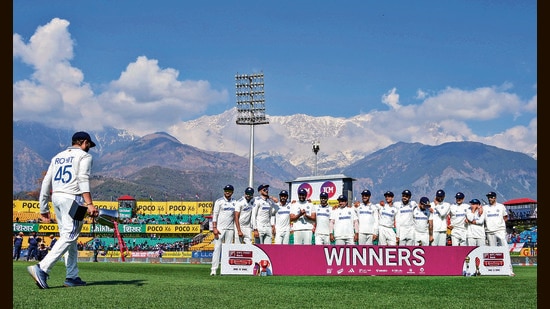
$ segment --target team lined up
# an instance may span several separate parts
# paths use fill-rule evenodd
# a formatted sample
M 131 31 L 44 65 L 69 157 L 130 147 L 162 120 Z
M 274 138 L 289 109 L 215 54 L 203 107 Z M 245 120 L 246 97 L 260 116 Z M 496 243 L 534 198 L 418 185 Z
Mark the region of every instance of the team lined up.
M 303 189 L 298 190 L 298 201 L 288 201 L 289 194 L 285 189 L 281 191 L 278 198 L 269 195 L 269 185 L 263 184 L 258 187 L 258 196 L 254 197 L 254 189 L 250 187 L 246 188 L 243 197 L 236 199 L 232 197 L 234 190 L 233 185 L 225 185 L 224 196 L 216 200 L 213 207 L 212 228 L 214 235 L 214 249 L 212 261 L 211 275 L 215 275 L 219 266 L 222 244 L 229 243 L 251 244 L 254 236 L 254 243 L 267 244 L 289 244 L 290 235 L 292 230 L 295 245 L 311 244 L 322 245 L 364 245 L 441 246 L 447 245 L 447 229 L 451 230 L 452 246 L 502 246 L 506 244 L 506 223 L 508 216 L 505 206 L 496 202 L 496 192 L 490 192 L 486 195 L 490 204 L 482 206 L 478 199 L 473 199 L 468 203 L 464 203 L 465 195 L 459 191 L 455 196 L 456 202 L 452 204 L 445 201 L 445 192 L 438 189 L 432 202 L 426 197 L 421 197 L 418 203 L 411 199 L 412 195 L 411 190 L 404 190 L 400 201 L 394 201 L 394 193 L 390 191 L 384 192 L 384 200 L 374 204 L 370 201 L 371 193 L 368 189 L 361 192 L 362 201 L 348 205 L 348 198 L 344 195 L 338 196 L 338 206 L 334 208 L 328 204 L 328 193 L 320 192 L 320 204 L 316 205 L 307 200 L 307 191 Z

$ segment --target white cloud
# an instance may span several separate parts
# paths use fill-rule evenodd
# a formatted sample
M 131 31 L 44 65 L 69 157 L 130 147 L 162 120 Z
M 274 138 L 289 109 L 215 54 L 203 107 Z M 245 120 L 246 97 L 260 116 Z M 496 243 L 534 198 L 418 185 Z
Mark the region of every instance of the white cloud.
M 395 109 L 396 110 L 400 108 L 399 101 L 399 94 L 396 93 L 396 88 L 394 88 L 392 89 L 382 96 L 382 102 L 389 106 L 391 109 Z
M 73 57 L 73 42 L 68 31 L 69 22 L 55 17 L 51 22 L 39 28 L 26 44 L 18 33 L 13 35 L 13 57 L 36 69 L 30 79 L 15 82 L 13 88 L 14 120 L 24 119 L 42 122 L 58 126 L 85 129 L 100 129 L 104 126 L 111 126 L 126 129 L 137 134 L 144 134 L 156 131 L 163 131 L 170 126 L 203 113 L 210 105 L 223 103 L 228 100 L 228 90 L 213 90 L 208 81 L 178 81 L 179 72 L 171 68 L 161 69 L 156 60 L 141 56 L 134 62 L 129 64 L 118 80 L 112 81 L 103 93 L 94 93 L 89 85 L 84 82 L 84 74 L 78 69 L 71 66 L 70 61 Z

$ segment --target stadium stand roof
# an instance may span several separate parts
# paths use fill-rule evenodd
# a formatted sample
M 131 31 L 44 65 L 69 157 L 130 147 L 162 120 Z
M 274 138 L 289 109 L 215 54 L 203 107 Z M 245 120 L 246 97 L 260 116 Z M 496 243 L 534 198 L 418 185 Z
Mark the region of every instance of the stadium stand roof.
M 537 204 L 537 201 L 532 199 L 526 198 L 517 198 L 519 199 L 515 199 L 509 200 L 503 203 L 503 204 L 508 206 L 512 205 L 516 205 L 533 204 Z
M 122 196 L 121 196 L 117 199 L 120 200 L 134 200 L 136 199 L 129 195 L 124 195 Z

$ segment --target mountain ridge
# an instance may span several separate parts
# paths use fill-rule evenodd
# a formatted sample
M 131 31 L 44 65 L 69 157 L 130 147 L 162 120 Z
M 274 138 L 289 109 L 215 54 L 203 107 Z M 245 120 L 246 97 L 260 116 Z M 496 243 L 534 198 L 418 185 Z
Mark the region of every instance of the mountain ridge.
M 537 161 L 527 155 L 475 142 L 451 142 L 433 146 L 416 143 L 399 142 L 370 153 L 356 153 L 352 156 L 346 156 L 342 153 L 354 151 L 344 149 L 336 158 L 351 163 L 331 162 L 325 157 L 319 175 L 344 174 L 355 179 L 354 191 L 359 192 L 364 188 L 369 188 L 377 199 L 387 190 L 391 190 L 398 195 L 404 188 L 413 191 L 413 200 L 425 195 L 431 198 L 437 189 L 445 189 L 451 202 L 457 190 L 480 199 L 487 191 L 495 191 L 504 199 L 527 197 L 537 199 Z M 197 196 L 217 197 L 226 183 L 233 183 L 237 192 L 242 192 L 248 184 L 249 158 L 229 152 L 204 150 L 184 143 L 166 132 L 156 132 L 140 137 L 123 130 L 108 128 L 99 132 L 90 132 L 98 145 L 90 151 L 94 155 L 93 186 L 95 199 L 110 199 L 127 193 L 139 199 L 152 197 L 156 200 L 169 199 L 185 199 Z M 40 175 L 46 170 L 51 156 L 68 146 L 73 130 L 49 128 L 36 123 L 14 122 L 13 165 L 13 193 L 38 190 Z M 254 155 L 254 187 L 261 183 L 269 183 L 273 188 L 272 192 L 288 188 L 288 183 L 298 177 L 313 175 L 313 167 L 293 164 L 292 160 L 280 154 L 263 152 Z M 317 121 L 313 116 L 309 121 Z

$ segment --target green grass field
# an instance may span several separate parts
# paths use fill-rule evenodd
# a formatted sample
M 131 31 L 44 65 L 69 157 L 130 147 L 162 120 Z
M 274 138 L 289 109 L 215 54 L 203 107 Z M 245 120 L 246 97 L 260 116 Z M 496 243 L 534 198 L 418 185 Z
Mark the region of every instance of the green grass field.
M 53 269 L 48 282 L 50 289 L 40 290 L 25 269 L 34 262 L 13 262 L 13 308 L 102 308 L 199 308 L 203 309 L 222 308 L 388 308 L 399 306 L 411 308 L 537 308 L 537 266 L 514 267 L 515 277 L 501 276 L 466 277 L 376 276 L 331 277 L 315 276 L 273 276 L 265 277 L 243 276 L 209 276 L 210 265 L 182 264 L 120 263 L 101 263 L 79 262 L 80 277 L 89 284 L 84 287 L 67 288 L 63 286 L 65 267 L 60 261 Z

